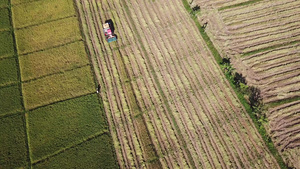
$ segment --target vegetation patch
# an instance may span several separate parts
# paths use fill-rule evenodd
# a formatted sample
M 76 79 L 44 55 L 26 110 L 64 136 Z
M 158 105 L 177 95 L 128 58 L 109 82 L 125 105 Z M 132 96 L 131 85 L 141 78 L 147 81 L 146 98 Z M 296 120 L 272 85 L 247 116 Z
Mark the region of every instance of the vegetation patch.
M 45 156 L 53 153 L 69 145 L 72 145 L 78 141 L 90 136 L 100 131 L 107 130 L 109 129 L 105 121 L 105 115 L 103 111 L 100 107 L 97 95 L 93 94 L 61 102 L 51 105 L 33 110 L 28 113 L 29 134 L 31 155 L 33 160 L 38 160 Z
M 2 58 L 9 57 L 14 55 L 14 46 L 12 32 L 10 31 L 3 31 L 1 32 L 0 33 L 0 59 Z
M 248 1 L 239 3 L 232 5 L 227 6 L 217 9 L 220 11 L 224 10 L 238 7 L 243 6 L 249 5 L 257 2 L 261 1 L 263 0 L 250 0 Z
M 78 145 L 75 147 L 69 149 L 60 154 L 40 163 L 38 163 L 32 167 L 35 169 L 70 168 L 86 168 L 88 165 L 88 168 L 96 168 L 115 169 L 119 168 L 116 161 L 112 147 L 112 141 L 110 135 L 104 134 L 93 139 Z
M 0 96 L 1 100 L 0 105 L 0 115 L 1 115 L 14 112 L 21 111 L 22 111 L 22 98 L 20 95 L 20 91 L 18 86 L 16 85 L 17 86 L 13 86 L 2 88 L 0 90 Z
M 66 70 L 74 69 L 85 65 L 90 64 L 86 54 L 84 45 L 82 41 L 77 42 L 73 43 L 55 48 L 39 52 L 35 52 L 27 55 L 23 55 L 19 57 L 21 75 L 22 81 L 26 81 L 32 79 L 59 72 Z
M 7 7 L 8 5 L 9 0 L 1 0 L 0 3 L 0 8 L 3 7 Z
M 0 8 L 0 22 L 1 20 L 0 25 L 0 31 L 7 30 L 11 27 L 10 23 L 9 12 L 8 8 Z
M 63 18 L 70 16 L 74 16 L 75 15 L 75 11 L 73 5 L 73 1 L 71 0 L 43 0 L 41 1 L 36 1 L 28 3 L 24 3 L 19 5 L 16 5 L 12 6 L 13 19 L 14 27 L 17 28 L 23 27 L 36 24 L 50 21 Z
M 63 72 L 32 81 L 26 83 L 22 83 L 23 93 L 24 99 L 25 109 L 32 109 L 41 106 L 49 104 L 55 102 L 60 101 L 78 96 L 84 95 L 95 91 L 94 80 L 89 66 L 84 66 L 86 67 L 79 68 L 71 71 Z
M 17 43 L 17 47 L 19 54 L 23 54 L 36 51 L 45 49 L 71 42 L 76 41 L 81 39 L 81 36 L 78 24 L 78 21 L 76 17 L 70 17 L 72 18 L 67 18 L 39 25 L 21 29 L 15 31 L 16 39 Z
M 18 80 L 18 75 L 17 62 L 15 58 L 6 58 L 8 59 L 4 59 L 0 60 L 0 79 L 0 86 L 2 86 L 17 82 Z
M 26 136 L 24 126 L 25 128 L 22 115 L 18 114 L 18 115 L 11 116 L 3 118 L 0 118 L 0 128 L 1 126 L 0 133 L 1 137 L 0 142 L 0 168 L 26 168 L 27 164 L 28 164 L 27 161 L 28 157 L 26 145 Z

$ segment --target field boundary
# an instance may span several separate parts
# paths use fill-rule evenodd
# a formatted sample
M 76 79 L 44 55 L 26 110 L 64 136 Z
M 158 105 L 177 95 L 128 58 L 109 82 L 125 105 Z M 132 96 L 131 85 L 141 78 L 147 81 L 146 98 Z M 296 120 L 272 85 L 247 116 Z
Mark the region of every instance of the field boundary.
M 287 167 L 283 160 L 281 156 L 278 152 L 269 136 L 268 137 L 265 127 L 260 123 L 258 118 L 255 117 L 255 115 L 251 109 L 250 106 L 244 97 L 244 94 L 241 92 L 239 90 L 233 83 L 230 76 L 228 75 L 223 71 L 222 71 L 226 78 L 228 82 L 234 91 L 238 98 L 241 103 L 250 117 L 260 135 L 264 141 L 265 145 L 266 145 L 273 156 L 276 160 L 279 165 L 281 169 L 286 169 Z M 220 67 L 223 65 L 222 62 L 222 58 L 218 51 L 215 47 L 213 43 L 210 39 L 210 38 L 205 31 L 205 27 L 204 29 L 199 22 L 197 17 L 187 0 L 182 0 L 182 2 L 186 10 L 190 15 L 198 29 L 208 48 L 213 55 L 215 59 Z M 251 1 L 247 1 L 253 3 L 255 3 Z M 261 1 L 259 0 L 253 0 L 256 1 Z

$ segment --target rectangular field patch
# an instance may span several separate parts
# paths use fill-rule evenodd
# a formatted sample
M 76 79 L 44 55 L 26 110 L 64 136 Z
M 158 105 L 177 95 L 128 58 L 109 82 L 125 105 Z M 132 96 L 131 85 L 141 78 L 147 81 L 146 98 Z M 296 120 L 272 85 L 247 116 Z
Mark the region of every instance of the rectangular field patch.
M 9 13 L 8 8 L 0 8 L 0 31 L 7 30 L 11 27 L 10 22 Z
M 20 94 L 19 86 L 18 85 L 14 85 L 16 86 L 12 86 L 3 88 L 0 89 L 0 99 L 1 97 L 0 106 L 0 115 L 4 114 L 17 112 L 22 110 L 22 102 Z
M 46 22 L 71 16 L 75 16 L 75 11 L 72 0 L 44 0 L 40 1 L 35 1 L 27 3 L 23 3 L 19 5 L 12 5 L 13 20 L 14 26 L 15 28 L 19 28 Z
M 18 51 L 19 54 L 23 54 L 36 51 L 61 45 L 70 42 L 76 41 L 81 39 L 81 35 L 78 23 L 77 17 L 70 17 L 72 18 L 67 18 L 35 26 L 25 28 L 21 29 L 15 31 L 16 38 Z
M 9 57 L 14 55 L 14 46 L 12 32 L 10 31 L 3 31 L 1 32 L 0 33 L 0 59 L 2 58 Z
M 25 126 L 23 120 L 23 114 L 17 114 L 19 115 L 15 115 L 3 118 L 0 118 L 0 129 L 1 127 L 0 134 L 1 137 L 0 142 L 0 168 L 27 168 L 27 161 L 26 161 L 28 156 L 27 152 L 26 143 Z
M 43 76 L 63 71 L 72 69 L 83 66 L 89 64 L 89 60 L 85 51 L 84 43 L 81 41 L 77 42 L 43 51 L 35 52 L 27 55 L 23 55 L 19 57 L 20 66 L 22 81 L 25 81 Z
M 55 102 L 60 101 L 78 96 L 84 95 L 90 93 L 95 92 L 95 86 L 93 76 L 91 72 L 90 66 L 86 66 L 81 68 L 75 69 L 74 70 L 52 75 L 25 83 L 22 83 L 23 95 L 24 103 L 27 110 Z
M 108 127 L 105 121 L 105 113 L 101 110 L 97 95 L 93 94 L 61 102 L 34 110 L 28 113 L 30 147 L 32 154 L 32 159 L 35 161 L 40 159 L 45 156 L 52 154 L 57 151 L 71 145 L 77 143 L 86 138 L 104 130 L 108 130 Z
M 17 63 L 16 58 L 8 58 L 0 60 L 0 87 L 6 85 L 13 83 L 16 83 L 18 80 L 18 74 Z
M 115 169 L 119 168 L 116 161 L 114 153 L 112 144 L 112 140 L 110 136 L 106 134 L 102 135 L 90 140 L 69 149 L 60 154 L 40 163 L 33 166 L 33 169 L 41 169 L 64 168 L 86 168 L 88 165 L 88 168 L 111 169 Z
M 9 6 L 8 5 L 9 0 L 1 0 L 0 3 L 0 8 L 5 7 Z

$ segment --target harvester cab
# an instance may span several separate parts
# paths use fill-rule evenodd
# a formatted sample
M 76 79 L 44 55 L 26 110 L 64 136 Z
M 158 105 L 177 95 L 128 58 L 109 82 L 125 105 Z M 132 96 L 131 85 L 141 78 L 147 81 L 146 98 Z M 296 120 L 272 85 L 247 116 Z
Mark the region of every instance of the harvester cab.
M 117 38 L 115 34 L 113 32 L 111 27 L 111 23 L 107 22 L 103 24 L 103 29 L 105 37 L 108 43 L 112 42 L 117 40 Z

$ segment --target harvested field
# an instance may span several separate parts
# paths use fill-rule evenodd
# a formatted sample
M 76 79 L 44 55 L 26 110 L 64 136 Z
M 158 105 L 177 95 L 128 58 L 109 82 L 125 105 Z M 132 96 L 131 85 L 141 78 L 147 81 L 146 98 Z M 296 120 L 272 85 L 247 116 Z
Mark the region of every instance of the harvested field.
M 41 1 L 34 1 L 29 3 L 25 3 L 18 5 L 13 5 L 12 10 L 13 14 L 14 26 L 16 28 L 20 28 L 28 26 L 47 22 L 64 18 L 72 16 L 75 16 L 75 11 L 73 5 L 73 1 L 71 0 L 45 0 Z
M 16 115 L 10 116 L 8 117 L 0 118 L 0 128 L 1 126 L 0 135 L 1 136 L 0 143 L 0 168 L 27 168 L 28 164 L 27 160 L 28 156 L 26 146 L 26 140 L 24 120 L 22 116 L 23 115 L 18 114 Z M 2 107 L 1 104 L 0 107 Z
M 35 80 L 24 83 L 22 83 L 23 95 L 25 109 L 28 110 L 41 106 L 46 105 L 63 100 L 88 94 L 94 92 L 94 87 L 95 87 L 91 70 L 89 65 L 84 67 L 75 69 L 75 70 L 68 71 L 48 76 Z
M 77 41 L 73 43 L 68 44 L 47 50 L 33 53 L 27 55 L 23 55 L 19 57 L 21 76 L 22 81 L 26 81 L 46 76 L 50 74 L 54 74 L 60 72 L 73 69 L 84 66 L 90 64 L 86 54 L 84 44 L 82 41 Z
M 22 106 L 21 99 L 22 99 L 20 95 L 20 90 L 18 86 L 8 86 L 10 87 L 6 87 L 0 88 L 0 98 L 2 98 L 0 104 L 0 115 L 11 113 L 16 113 L 14 112 L 20 111 L 22 110 Z M 3 99 L 4 98 L 6 99 Z
M 107 131 L 108 127 L 105 121 L 105 114 L 101 110 L 96 95 L 88 95 L 81 97 L 72 99 L 62 102 L 44 107 L 31 111 L 26 115 L 28 122 L 28 128 L 30 140 L 30 144 L 31 158 L 34 162 L 44 158 L 48 155 L 50 155 L 67 147 L 70 145 L 73 145 L 97 133 L 102 132 L 102 133 Z
M 17 82 L 18 81 L 18 77 L 17 62 L 15 58 L 8 58 L 0 60 L 0 78 L 1 76 L 0 83 L 0 87 L 3 86 L 12 84 Z
M 12 32 L 10 31 L 4 31 L 0 32 L 0 45 L 1 43 L 0 50 L 0 59 L 3 58 L 10 57 L 14 55 L 13 41 Z
M 181 1 L 165 1 L 161 0 L 151 1 L 123 0 L 108 1 L 84 0 L 75 0 L 78 8 L 89 51 L 94 58 L 94 69 L 99 71 L 98 79 L 103 88 L 101 95 L 104 101 L 104 107 L 106 111 L 119 163 L 121 168 L 169 168 L 279 168 L 276 161 L 268 150 L 252 122 L 226 80 L 222 72 L 199 33 L 198 29 L 183 6 Z M 118 41 L 110 44 L 106 43 L 102 30 L 102 24 L 108 19 L 112 19 L 115 24 Z
M 17 48 L 19 54 L 26 54 L 26 53 L 38 51 L 62 45 L 68 43 L 76 41 L 81 39 L 80 31 L 78 25 L 77 17 L 71 17 L 62 19 L 55 21 L 49 22 L 35 26 L 19 29 L 15 31 L 16 37 Z
M 286 157 L 285 161 L 290 164 L 293 160 L 295 167 L 300 168 L 299 163 L 294 163 L 296 161 L 300 161 L 299 156 L 295 159 L 296 155 L 287 152 L 297 152 L 299 155 L 299 149 L 298 140 L 300 139 L 298 123 L 291 123 L 295 126 L 289 126 L 288 128 L 282 129 L 281 133 L 290 133 L 290 128 L 297 128 L 296 134 L 292 136 L 290 142 L 281 143 L 281 139 L 271 133 L 278 128 L 272 127 L 282 124 L 271 114 L 279 108 L 283 111 L 296 114 L 289 119 L 299 119 L 299 114 L 291 110 L 289 105 L 294 104 L 299 104 L 300 92 L 300 22 L 300 1 L 295 0 L 255 1 L 252 3 L 242 3 L 248 1 L 240 1 L 241 5 L 232 5 L 223 0 L 214 1 L 200 0 L 195 0 L 192 4 L 201 6 L 201 13 L 198 17 L 201 23 L 209 22 L 206 30 L 221 53 L 223 57 L 229 57 L 235 68 L 246 77 L 248 84 L 258 87 L 260 89 L 262 97 L 264 103 L 271 107 L 267 116 L 269 117 L 269 131 L 278 147 L 278 150 Z M 285 117 L 282 113 L 278 113 L 278 120 Z M 287 145 L 282 148 L 281 144 L 290 144 L 291 148 Z M 294 148 L 298 149 L 296 151 L 292 150 Z
M 34 164 L 32 168 L 37 169 L 43 169 L 64 168 L 86 168 L 87 166 L 90 168 L 97 168 L 114 169 L 118 168 L 117 164 L 114 157 L 114 153 L 111 149 L 111 137 L 106 134 L 102 134 L 104 135 L 99 135 L 95 138 L 86 142 L 80 144 L 75 147 L 71 147 L 71 148 L 49 159 L 39 163 Z

